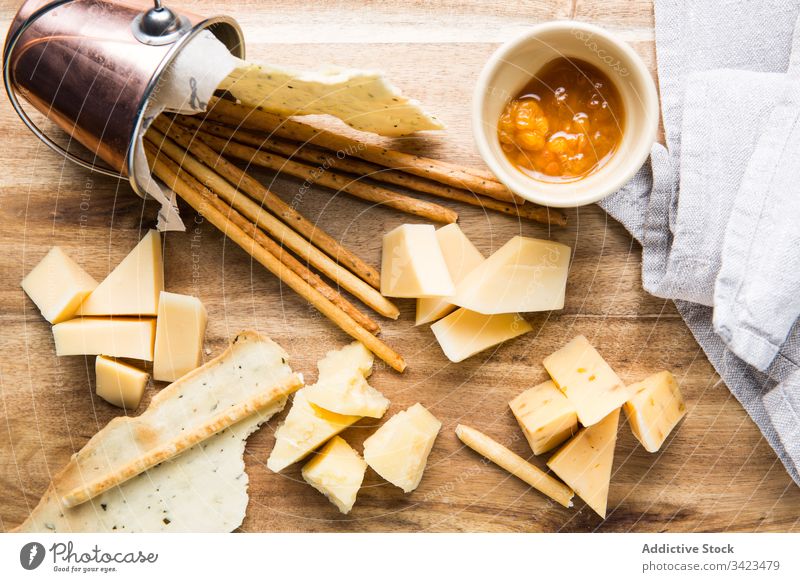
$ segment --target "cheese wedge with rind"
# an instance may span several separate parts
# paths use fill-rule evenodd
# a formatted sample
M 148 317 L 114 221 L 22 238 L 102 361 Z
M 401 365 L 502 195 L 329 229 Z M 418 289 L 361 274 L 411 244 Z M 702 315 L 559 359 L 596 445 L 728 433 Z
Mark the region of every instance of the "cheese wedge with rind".
M 448 271 L 453 282 L 456 286 L 470 272 L 483 262 L 485 258 L 464 234 L 456 222 L 436 229 L 436 237 L 439 243 Z M 443 298 L 423 298 L 417 300 L 415 325 L 433 322 L 453 311 L 457 307 Z
M 284 421 L 275 433 L 276 441 L 267 462 L 267 467 L 274 472 L 278 472 L 304 458 L 328 440 L 359 420 L 361 416 L 345 415 L 337 414 L 321 408 L 309 402 L 306 396 L 306 387 L 295 393 L 292 406 Z
M 659 450 L 667 437 L 686 413 L 686 406 L 677 382 L 672 374 L 667 371 L 662 371 L 651 376 L 640 382 L 632 384 L 628 387 L 632 396 L 623 407 L 626 413 L 632 432 L 647 451 L 653 453 Z
M 406 224 L 398 227 L 384 235 L 383 242 L 380 291 L 384 296 L 406 298 L 445 297 L 453 294 L 455 289 L 432 225 Z
M 394 415 L 364 442 L 364 458 L 368 465 L 386 480 L 402 489 L 406 494 L 417 488 L 422 478 L 428 458 L 441 426 L 441 422 L 424 407 L 418 403 Z
M 86 297 L 77 310 L 76 315 L 91 316 L 157 315 L 159 296 L 164 287 L 163 266 L 161 247 L 161 237 L 158 231 L 150 230 L 137 245 L 97 287 Z
M 509 405 L 535 455 L 539 455 L 554 448 L 572 436 L 578 429 L 578 421 L 574 406 L 570 402 L 552 381 L 547 381 L 525 391 L 510 401 Z
M 595 425 L 582 429 L 550 458 L 547 465 L 556 475 L 568 485 L 602 518 L 606 516 L 608 496 L 616 442 L 620 411 L 616 409 Z
M 318 364 L 320 370 L 318 380 L 315 384 L 305 388 L 304 393 L 309 402 L 326 410 L 340 414 L 380 418 L 386 411 L 390 403 L 379 391 L 369 385 L 366 379 L 372 371 L 373 355 L 359 342 L 354 342 L 339 350 L 330 351 Z
M 201 301 L 196 297 L 162 291 L 159 299 L 154 351 L 153 378 L 159 381 L 174 381 L 199 366 L 202 361 L 202 350 L 207 322 L 207 312 Z
M 354 505 L 366 471 L 367 464 L 361 457 L 345 440 L 338 436 L 334 436 L 302 469 L 302 475 L 306 482 L 322 493 L 344 514 L 348 514 Z
M 532 326 L 521 316 L 513 313 L 509 314 L 485 315 L 461 308 L 434 323 L 431 328 L 438 342 L 448 359 L 453 362 L 460 362 L 478 353 L 509 340 L 520 336 L 532 330 Z
M 454 304 L 479 313 L 492 314 L 545 311 L 563 309 L 571 251 L 570 247 L 551 241 L 515 236 L 468 274 L 458 283 L 455 295 L 447 300 Z
M 54 324 L 67 320 L 74 315 L 82 301 L 97 287 L 98 283 L 76 263 L 59 247 L 55 245 L 45 256 L 28 274 L 21 282 L 22 288 L 36 305 L 45 319 Z
M 583 426 L 590 426 L 602 420 L 612 411 L 622 406 L 630 397 L 629 391 L 614 371 L 584 336 L 577 336 L 562 348 L 544 359 L 543 364 L 556 385 L 570 401 L 575 408 L 580 422 Z
M 153 361 L 155 334 L 155 320 L 150 318 L 141 319 L 130 317 L 104 318 L 98 317 L 81 317 L 55 324 L 52 328 L 57 356 L 81 355 L 104 355 Z
M 95 365 L 96 391 L 97 395 L 111 404 L 131 412 L 135 411 L 138 407 L 150 376 L 146 372 L 128 364 L 100 355 L 96 359 Z
M 53 482 L 64 506 L 71 507 L 80 504 L 160 463 L 172 458 L 218 432 L 273 404 L 302 386 L 302 377 L 292 372 L 287 363 L 288 357 L 280 346 L 254 332 L 247 331 L 237 335 L 229 348 L 219 356 L 158 392 L 141 415 L 134 417 L 117 417 L 100 430 L 71 460 Z

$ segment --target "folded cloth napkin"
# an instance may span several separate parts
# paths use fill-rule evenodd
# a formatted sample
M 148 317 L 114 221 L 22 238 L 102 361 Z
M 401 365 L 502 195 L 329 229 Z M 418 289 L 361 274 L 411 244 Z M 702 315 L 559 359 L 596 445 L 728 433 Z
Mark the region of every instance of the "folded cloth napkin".
M 650 293 L 675 300 L 677 308 L 721 377 L 758 425 L 794 480 L 800 485 L 800 326 L 796 322 L 800 307 L 800 195 L 792 195 L 792 184 L 800 185 L 800 66 L 800 49 L 792 50 L 793 39 L 800 45 L 800 33 L 793 33 L 800 13 L 800 0 L 763 0 L 757 4 L 749 1 L 655 0 L 656 44 L 663 117 L 667 147 L 656 144 L 649 162 L 628 185 L 600 204 L 643 244 L 643 284 Z

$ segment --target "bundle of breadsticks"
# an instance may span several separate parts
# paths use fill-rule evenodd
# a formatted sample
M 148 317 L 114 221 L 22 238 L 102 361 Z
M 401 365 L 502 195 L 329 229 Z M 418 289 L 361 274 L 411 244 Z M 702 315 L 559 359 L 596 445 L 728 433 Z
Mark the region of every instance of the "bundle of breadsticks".
M 396 306 L 379 293 L 380 273 L 234 163 L 242 162 L 295 176 L 300 179 L 435 222 L 452 223 L 459 218 L 454 210 L 416 197 L 413 193 L 436 196 L 548 224 L 565 225 L 566 219 L 562 212 L 522 202 L 488 172 L 372 145 L 295 120 L 219 98 L 214 98 L 203 116 L 160 116 L 145 135 L 145 151 L 154 174 L 179 196 L 249 254 L 353 338 L 360 341 L 395 370 L 404 371 L 404 358 L 377 337 L 381 327 L 321 277 L 326 277 L 380 315 L 396 320 L 400 313 Z M 384 187 L 380 183 L 404 188 L 408 194 Z M 326 171 L 317 171 L 322 164 Z

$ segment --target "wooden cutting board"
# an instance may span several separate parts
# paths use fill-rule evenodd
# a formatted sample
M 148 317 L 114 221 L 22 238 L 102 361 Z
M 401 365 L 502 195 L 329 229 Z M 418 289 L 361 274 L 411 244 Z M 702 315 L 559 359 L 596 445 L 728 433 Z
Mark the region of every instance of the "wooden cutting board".
M 800 531 L 800 493 L 758 430 L 720 380 L 670 302 L 646 295 L 640 284 L 640 249 L 623 228 L 594 206 L 569 212 L 570 227 L 553 229 L 455 204 L 463 231 L 487 254 L 515 234 L 551 238 L 575 248 L 564 311 L 531 317 L 535 332 L 456 366 L 445 360 L 427 327 L 413 327 L 413 302 L 402 300 L 400 321 L 382 321 L 385 340 L 402 351 L 410 366 L 403 376 L 378 366 L 372 383 L 393 401 L 389 415 L 419 400 L 444 423 L 419 489 L 407 496 L 369 471 L 353 512 L 345 517 L 300 478 L 298 466 L 276 476 L 264 466 L 273 442 L 277 418 L 249 440 L 246 457 L 251 499 L 242 531 Z M 156 207 L 135 197 L 127 184 L 87 173 L 54 155 L 27 131 L 4 99 L 0 99 L 0 267 L 0 427 L 0 531 L 19 525 L 38 500 L 53 473 L 100 428 L 119 412 L 93 394 L 93 358 L 55 356 L 50 330 L 18 283 L 54 243 L 62 246 L 100 280 L 155 222 Z M 397 146 L 461 163 L 480 164 L 470 134 L 469 109 L 472 87 L 483 64 L 498 44 L 537 21 L 573 17 L 609 27 L 631 43 L 655 71 L 652 7 L 646 0 L 535 0 L 507 5 L 486 0 L 456 3 L 374 2 L 367 8 L 349 0 L 335 4 L 235 0 L 186 4 L 195 12 L 232 14 L 243 26 L 252 60 L 309 68 L 328 63 L 384 70 L 394 83 L 438 114 L 450 129 L 443 135 L 401 141 Z M 677 375 L 688 403 L 689 414 L 658 455 L 644 452 L 623 423 L 616 452 L 607 520 L 601 520 L 579 500 L 572 510 L 561 508 L 460 445 L 452 430 L 459 421 L 477 427 L 526 457 L 530 452 L 507 406 L 508 399 L 545 378 L 541 360 L 576 334 L 586 334 L 626 382 L 667 367 Z M 293 367 L 314 381 L 317 360 L 328 350 L 344 345 L 348 338 L 202 219 L 183 207 L 188 232 L 166 235 L 166 288 L 201 297 L 209 311 L 208 353 L 215 356 L 238 330 L 250 327 L 275 339 L 291 353 Z M 404 222 L 416 222 L 402 215 L 317 188 L 298 198 L 299 182 L 261 175 L 266 183 L 375 265 L 379 261 L 381 233 Z M 345 434 L 358 449 L 375 424 L 365 420 Z M 5 31 L 16 8 L 17 0 L 1 0 L 0 27 Z M 149 388 L 142 407 L 163 384 Z

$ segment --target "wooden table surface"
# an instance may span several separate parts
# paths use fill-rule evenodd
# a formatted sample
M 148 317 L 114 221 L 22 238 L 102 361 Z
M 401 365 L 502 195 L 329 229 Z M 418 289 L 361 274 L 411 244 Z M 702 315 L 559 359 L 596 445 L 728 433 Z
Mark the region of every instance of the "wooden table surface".
M 800 531 L 800 494 L 760 432 L 720 380 L 670 302 L 646 295 L 640 284 L 640 249 L 623 228 L 594 206 L 569 212 L 570 227 L 549 231 L 545 227 L 455 204 L 463 231 L 487 254 L 515 234 L 552 238 L 575 248 L 564 311 L 530 317 L 536 331 L 495 350 L 454 366 L 441 354 L 428 327 L 413 327 L 413 302 L 402 300 L 400 321 L 382 321 L 384 338 L 403 352 L 410 366 L 403 376 L 379 367 L 372 383 L 393 401 L 388 415 L 420 401 L 444 422 L 420 487 L 407 496 L 369 470 L 354 510 L 346 517 L 301 479 L 297 465 L 278 476 L 264 467 L 279 418 L 274 419 L 249 440 L 246 457 L 251 499 L 242 531 Z M 0 491 L 0 531 L 17 526 L 37 502 L 53 472 L 119 411 L 93 395 L 93 357 L 55 357 L 50 329 L 18 283 L 52 245 L 59 244 L 100 280 L 155 222 L 156 206 L 135 197 L 126 183 L 90 174 L 58 157 L 35 139 L 0 99 L 0 267 Z M 400 143 L 451 161 L 479 164 L 470 136 L 469 106 L 472 87 L 484 62 L 499 43 L 535 22 L 573 17 L 606 26 L 628 40 L 655 72 L 652 6 L 648 0 L 536 0 L 508 3 L 480 0 L 429 3 L 400 1 L 314 3 L 198 0 L 177 4 L 205 14 L 229 13 L 242 23 L 251 60 L 308 68 L 324 64 L 383 69 L 394 84 L 422 102 L 449 126 L 445 134 Z M 601 520 L 578 499 L 573 510 L 561 508 L 460 445 L 452 430 L 459 421 L 477 427 L 526 457 L 530 452 L 506 404 L 514 395 L 546 378 L 541 360 L 576 334 L 586 334 L 626 382 L 666 368 L 677 374 L 690 412 L 659 454 L 647 454 L 622 423 L 614 464 L 607 519 Z M 199 296 L 209 309 L 208 348 L 215 356 L 238 330 L 249 327 L 272 337 L 291 354 L 293 367 L 314 381 L 317 360 L 328 350 L 345 345 L 347 337 L 185 206 L 182 212 L 191 232 L 166 235 L 166 288 Z M 317 188 L 304 197 L 300 208 L 375 265 L 379 262 L 381 234 L 410 218 Z M 261 175 L 283 197 L 292 198 L 300 183 Z M 357 448 L 374 427 L 363 421 L 345 434 Z M 6 29 L 18 0 L 1 0 L 0 27 Z M 149 388 L 141 409 L 163 384 Z

